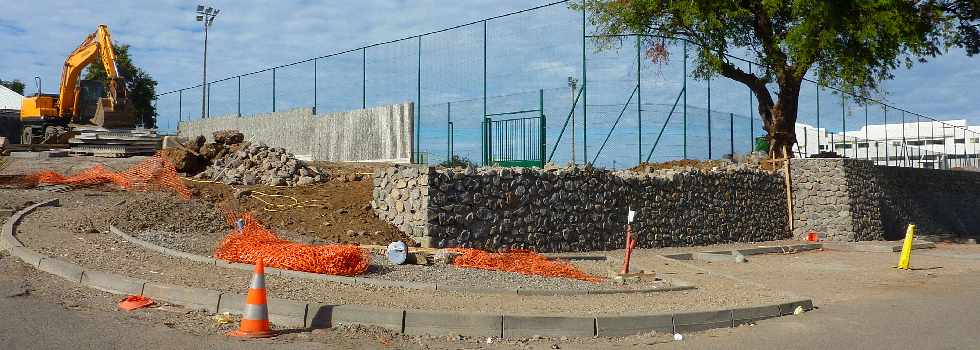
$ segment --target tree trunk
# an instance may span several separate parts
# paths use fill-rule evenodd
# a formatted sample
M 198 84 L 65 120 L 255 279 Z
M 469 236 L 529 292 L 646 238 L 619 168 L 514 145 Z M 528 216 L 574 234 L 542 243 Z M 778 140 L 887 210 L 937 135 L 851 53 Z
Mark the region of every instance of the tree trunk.
M 767 131 L 768 151 L 770 158 L 774 159 L 789 158 L 793 157 L 792 149 L 796 142 L 795 126 L 797 118 L 800 88 L 801 81 L 789 79 L 779 79 L 778 101 L 774 102 L 768 89 L 764 85 L 758 85 L 751 87 L 757 97 L 759 113 L 763 121 L 763 128 Z

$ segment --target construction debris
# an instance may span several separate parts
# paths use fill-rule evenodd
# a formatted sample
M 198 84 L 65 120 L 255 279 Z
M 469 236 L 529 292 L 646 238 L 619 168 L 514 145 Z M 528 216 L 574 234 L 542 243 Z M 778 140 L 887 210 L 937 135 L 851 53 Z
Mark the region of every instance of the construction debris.
M 74 130 L 80 134 L 68 140 L 72 153 L 83 154 L 105 157 L 126 157 L 136 155 L 147 155 L 155 153 L 160 147 L 162 139 L 155 130 L 145 129 L 110 129 L 94 126 L 77 126 Z
M 234 184 L 251 185 L 262 184 L 272 186 L 302 186 L 325 182 L 329 179 L 326 173 L 301 161 L 296 159 L 294 155 L 281 148 L 273 148 L 261 143 L 244 143 L 234 152 L 224 152 L 211 146 L 220 144 L 208 144 L 203 147 L 201 154 L 205 157 L 216 152 L 216 157 L 210 166 L 195 178 L 209 179 L 227 184 Z

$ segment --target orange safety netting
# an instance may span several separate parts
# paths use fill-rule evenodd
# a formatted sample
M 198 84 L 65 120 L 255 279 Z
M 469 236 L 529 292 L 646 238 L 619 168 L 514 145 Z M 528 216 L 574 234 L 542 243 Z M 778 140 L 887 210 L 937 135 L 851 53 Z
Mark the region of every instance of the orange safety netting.
M 512 250 L 499 253 L 492 253 L 477 249 L 458 248 L 453 250 L 462 254 L 454 258 L 453 265 L 460 267 L 502 271 L 541 276 L 569 278 L 592 282 L 599 282 L 601 278 L 582 272 L 569 262 L 556 260 L 550 260 L 544 256 L 528 250 Z
M 356 245 L 310 245 L 297 243 L 279 238 L 275 233 L 265 228 L 250 214 L 246 213 L 241 217 L 246 222 L 241 232 L 235 231 L 231 233 L 223 240 L 215 251 L 214 257 L 238 263 L 254 264 L 260 257 L 268 267 L 333 275 L 350 276 L 362 275 L 367 269 L 371 260 L 370 254 Z
M 26 181 L 34 185 L 41 184 L 48 184 L 78 186 L 88 186 L 112 183 L 126 190 L 137 191 L 173 191 L 185 199 L 190 199 L 191 195 L 187 187 L 183 184 L 172 163 L 164 157 L 156 155 L 141 162 L 122 172 L 115 172 L 107 169 L 102 165 L 98 165 L 71 176 L 65 176 L 50 170 L 45 170 L 27 176 Z

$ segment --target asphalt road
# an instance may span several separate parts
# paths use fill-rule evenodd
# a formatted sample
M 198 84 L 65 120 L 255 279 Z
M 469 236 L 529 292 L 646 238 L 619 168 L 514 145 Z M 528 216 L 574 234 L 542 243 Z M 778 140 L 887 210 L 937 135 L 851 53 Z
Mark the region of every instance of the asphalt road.
M 936 278 L 933 283 L 880 297 L 845 304 L 823 305 L 817 310 L 802 315 L 764 321 L 754 326 L 690 334 L 683 341 L 651 344 L 584 342 L 559 344 L 562 349 L 642 348 L 673 349 L 975 349 L 980 348 L 980 283 L 980 272 L 955 276 Z M 220 336 L 197 336 L 162 326 L 126 323 L 105 312 L 71 310 L 30 295 L 9 297 L 5 295 L 16 294 L 17 282 L 6 280 L 0 282 L 0 291 L 4 291 L 4 296 L 0 296 L 0 343 L 6 349 L 130 349 L 135 348 L 158 349 L 290 349 L 331 348 L 376 348 L 379 343 L 354 339 L 335 339 L 329 344 L 297 342 L 284 343 L 263 341 L 243 342 Z M 532 348 L 550 348 L 550 342 L 518 346 Z M 454 348 L 453 344 L 430 344 L 428 348 Z

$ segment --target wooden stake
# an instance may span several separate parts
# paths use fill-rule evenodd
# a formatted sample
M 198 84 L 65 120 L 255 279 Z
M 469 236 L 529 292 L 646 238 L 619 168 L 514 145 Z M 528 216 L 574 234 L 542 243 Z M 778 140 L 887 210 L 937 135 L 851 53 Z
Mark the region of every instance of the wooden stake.
M 790 167 L 789 147 L 786 145 L 784 156 L 785 154 L 784 174 L 787 202 L 787 208 L 789 227 L 790 232 L 792 233 L 794 229 L 794 209 L 792 191 L 791 184 L 792 186 Z

